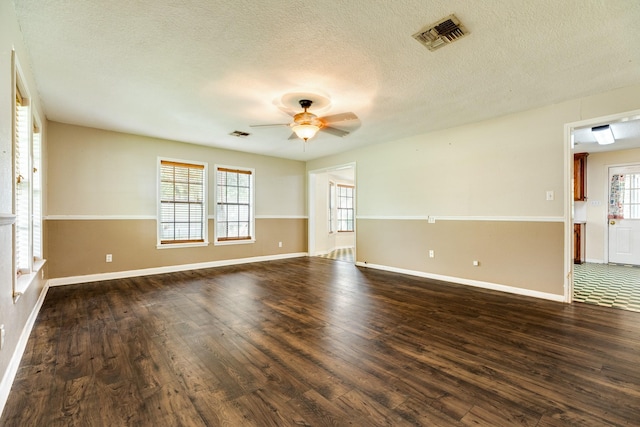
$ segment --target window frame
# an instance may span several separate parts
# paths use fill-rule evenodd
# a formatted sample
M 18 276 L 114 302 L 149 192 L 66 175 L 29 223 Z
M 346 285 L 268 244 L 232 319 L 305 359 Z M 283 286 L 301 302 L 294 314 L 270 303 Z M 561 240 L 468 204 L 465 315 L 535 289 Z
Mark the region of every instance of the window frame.
M 33 105 L 33 100 L 22 71 L 15 50 L 11 50 L 11 56 L 13 77 L 11 93 L 13 106 L 11 115 L 12 179 L 12 211 L 15 218 L 12 229 L 13 238 L 12 249 L 12 260 L 13 273 L 12 291 L 13 303 L 17 302 L 22 294 L 27 290 L 43 267 L 45 263 L 43 249 L 43 241 L 44 235 L 42 225 L 44 190 L 42 183 L 41 172 L 34 170 L 35 165 L 42 169 L 42 157 L 45 141 L 42 132 L 40 117 Z M 18 97 L 22 106 L 27 110 L 23 114 L 27 121 L 23 126 L 27 130 L 26 140 L 21 140 L 18 136 Z M 37 132 L 38 149 L 37 156 L 38 162 L 34 162 L 34 136 Z M 34 206 L 36 202 L 39 208 L 37 218 L 39 227 L 34 227 Z M 37 178 L 39 183 L 37 196 L 34 197 L 34 183 L 36 179 L 36 172 L 40 172 Z M 20 252 L 26 248 L 26 263 L 20 259 Z M 27 184 L 26 188 L 19 188 L 18 176 Z M 21 203 L 26 203 L 26 212 L 22 212 L 25 208 L 20 206 Z M 33 250 L 36 240 L 39 245 L 37 250 Z M 20 164 L 19 155 L 27 163 Z M 20 199 L 19 193 L 27 193 Z
M 156 247 L 159 249 L 172 248 L 181 248 L 209 246 L 208 233 L 208 163 L 196 161 L 163 157 L 158 157 L 157 164 L 157 239 Z M 162 197 L 162 170 L 163 162 L 177 165 L 194 166 L 194 169 L 203 169 L 202 188 L 202 218 L 201 222 L 202 228 L 203 238 L 191 240 L 187 239 L 176 239 L 168 240 L 162 238 L 162 206 L 163 202 Z
M 353 232 L 355 231 L 355 186 L 353 185 L 342 184 L 338 183 L 336 186 L 336 229 L 338 233 Z M 344 199 L 350 199 L 351 201 L 350 206 L 346 207 L 341 206 L 341 201 Z M 351 193 L 350 196 L 343 197 L 341 194 L 341 189 L 349 189 Z M 348 229 L 342 229 L 342 225 L 344 221 L 352 226 Z M 346 211 L 347 219 L 343 219 L 341 213 Z M 351 212 L 351 219 L 348 218 L 348 213 Z
M 229 165 L 215 164 L 215 184 L 214 195 L 215 203 L 214 226 L 214 245 L 224 245 L 247 244 L 251 244 L 256 242 L 255 216 L 255 169 L 246 167 L 232 166 Z M 219 220 L 218 214 L 220 193 L 218 182 L 218 175 L 220 171 L 229 172 L 237 171 L 238 172 L 250 175 L 249 215 L 248 226 L 250 234 L 246 237 L 235 238 L 221 237 L 218 230 Z

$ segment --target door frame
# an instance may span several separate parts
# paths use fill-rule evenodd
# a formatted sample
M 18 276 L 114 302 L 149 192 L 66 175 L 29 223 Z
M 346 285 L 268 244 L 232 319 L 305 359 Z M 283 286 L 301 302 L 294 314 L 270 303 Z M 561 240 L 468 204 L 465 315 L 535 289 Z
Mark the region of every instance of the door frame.
M 565 231 L 564 242 L 564 302 L 568 303 L 572 303 L 573 299 L 574 286 L 573 281 L 573 219 L 573 147 L 571 135 L 576 128 L 590 127 L 617 122 L 640 118 L 640 110 L 632 110 L 630 111 L 603 116 L 567 123 L 564 126 L 564 154 L 565 158 L 564 167 L 564 227 Z M 606 259 L 608 259 L 608 229 L 607 231 L 607 240 L 605 250 Z
M 323 174 L 346 169 L 353 169 L 353 182 L 356 189 L 356 198 L 358 197 L 357 184 L 356 162 L 352 162 L 343 164 L 307 171 L 307 178 L 308 188 L 307 192 L 308 226 L 308 243 L 307 252 L 309 256 L 314 256 L 316 252 L 316 241 L 315 237 L 316 217 L 316 180 L 318 174 Z M 357 243 L 357 212 L 358 204 L 356 199 L 354 217 L 354 264 L 356 259 Z

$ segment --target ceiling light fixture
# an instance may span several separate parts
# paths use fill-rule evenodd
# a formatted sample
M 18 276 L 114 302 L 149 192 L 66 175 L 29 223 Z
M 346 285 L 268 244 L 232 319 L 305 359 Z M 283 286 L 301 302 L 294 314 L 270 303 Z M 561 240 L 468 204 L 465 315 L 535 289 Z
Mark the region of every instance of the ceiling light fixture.
M 292 127 L 292 129 L 297 136 L 302 139 L 306 142 L 310 138 L 314 137 L 319 130 L 319 126 L 312 124 L 308 124 L 302 123 L 304 124 L 297 124 Z
M 305 141 L 305 142 L 316 135 L 320 128 L 318 121 L 317 116 L 308 112 L 308 109 L 311 105 L 313 101 L 304 99 L 299 101 L 300 104 L 304 111 L 295 115 L 294 118 L 294 124 L 292 125 L 292 129 L 297 136 Z
M 599 145 L 607 145 L 612 144 L 616 141 L 609 125 L 601 125 L 603 126 L 592 127 L 592 132 Z

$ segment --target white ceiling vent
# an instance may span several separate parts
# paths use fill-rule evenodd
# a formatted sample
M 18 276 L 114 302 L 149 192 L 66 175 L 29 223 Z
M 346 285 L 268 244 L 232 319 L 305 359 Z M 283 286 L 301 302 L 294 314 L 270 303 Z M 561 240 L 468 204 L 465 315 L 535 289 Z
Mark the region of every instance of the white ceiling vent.
M 463 37 L 470 33 L 468 31 L 460 22 L 453 14 L 431 25 L 425 27 L 417 33 L 412 36 L 422 44 L 426 46 L 430 51 L 434 51 Z

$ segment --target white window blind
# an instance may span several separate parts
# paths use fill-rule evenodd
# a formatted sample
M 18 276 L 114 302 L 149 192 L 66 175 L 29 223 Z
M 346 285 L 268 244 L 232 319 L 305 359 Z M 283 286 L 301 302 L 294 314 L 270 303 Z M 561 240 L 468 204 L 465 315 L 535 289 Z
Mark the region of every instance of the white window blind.
M 207 217 L 205 207 L 206 199 L 205 195 L 206 165 L 177 162 L 173 161 L 161 160 L 160 169 L 160 212 L 159 239 L 161 244 L 189 243 L 204 242 L 206 238 L 206 223 Z
M 31 232 L 30 221 L 31 179 L 32 175 L 30 171 L 30 126 L 29 122 L 30 112 L 28 100 L 23 97 L 20 90 L 16 86 L 15 119 L 15 144 L 14 148 L 15 164 L 15 211 L 16 215 L 15 248 L 16 266 L 17 274 L 30 273 L 32 264 L 30 245 L 31 241 L 30 232 Z
M 216 226 L 216 241 L 229 241 L 252 240 L 254 219 L 253 208 L 253 175 L 251 170 L 217 167 L 217 203 Z
M 334 233 L 336 230 L 335 212 L 336 192 L 336 186 L 334 182 L 329 182 L 329 192 L 328 215 L 328 221 L 329 233 Z
M 32 153 L 32 218 L 32 250 L 34 259 L 43 259 L 42 236 L 42 174 L 41 170 L 42 166 L 42 135 L 40 129 L 34 124 L 38 122 L 33 118 Z

